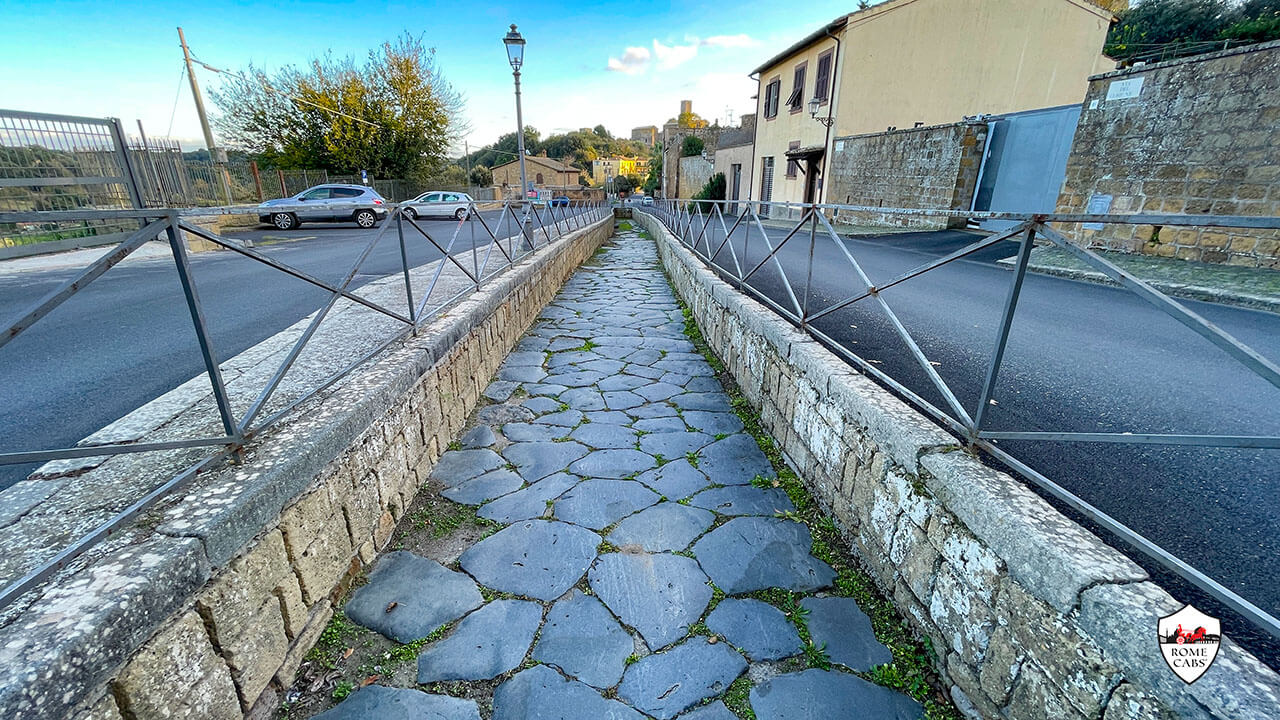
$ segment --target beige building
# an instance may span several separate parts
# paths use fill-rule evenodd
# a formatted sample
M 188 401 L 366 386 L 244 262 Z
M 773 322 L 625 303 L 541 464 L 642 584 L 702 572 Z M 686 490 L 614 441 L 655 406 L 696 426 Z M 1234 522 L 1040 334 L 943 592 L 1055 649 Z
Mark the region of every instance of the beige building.
M 537 187 L 578 187 L 582 171 L 558 160 L 549 158 L 543 155 L 525 157 L 527 181 Z M 494 185 L 505 188 L 520 188 L 520 172 L 518 159 L 505 164 L 494 167 L 492 171 Z
M 758 80 L 757 127 L 750 199 L 801 202 L 826 199 L 819 173 L 836 137 L 957 121 L 966 116 L 1001 113 L 1081 103 L 1090 75 L 1110 68 L 1113 63 L 1100 52 L 1113 17 L 1112 12 L 1085 0 L 891 0 L 835 19 L 753 71 Z M 830 121 L 830 129 L 810 114 L 810 102 L 817 99 L 817 118 Z
M 657 143 L 658 135 L 658 127 L 650 126 L 637 127 L 632 129 L 630 138 L 632 141 L 641 142 L 651 146 Z
M 593 185 L 603 185 L 608 178 L 622 176 L 638 176 L 642 178 L 647 173 L 649 160 L 645 158 L 614 157 L 594 160 L 591 166 L 591 178 Z

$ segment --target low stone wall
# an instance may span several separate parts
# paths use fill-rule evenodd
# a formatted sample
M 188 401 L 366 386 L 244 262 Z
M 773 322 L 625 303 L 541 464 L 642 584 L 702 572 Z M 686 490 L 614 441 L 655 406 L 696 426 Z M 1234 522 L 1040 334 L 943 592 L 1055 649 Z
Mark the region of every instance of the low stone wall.
M 957 706 L 970 717 L 995 719 L 1098 718 L 1270 718 L 1280 706 L 1280 677 L 1226 639 L 1214 667 L 1188 687 L 1167 668 L 1156 644 L 1156 619 L 1182 607 L 1135 564 L 1068 519 L 1010 476 L 987 468 L 956 445 L 955 439 L 763 306 L 741 294 L 712 274 L 649 213 L 636 213 L 657 241 L 666 271 L 703 332 L 813 495 L 823 503 L 880 587 L 937 652 L 937 666 Z
M 1059 213 L 1092 212 L 1280 216 L 1280 58 L 1280 41 L 1276 41 L 1105 73 L 1091 78 L 1074 138 L 1057 207 Z M 1161 228 L 1148 225 L 1096 225 L 1063 224 L 1065 234 L 1095 247 L 1196 261 L 1280 269 L 1280 231 L 1219 228 Z
M 450 440 L 456 436 L 506 354 L 574 270 L 613 232 L 610 217 L 561 239 L 518 264 L 402 344 L 297 410 L 298 420 L 272 431 L 249 448 L 243 462 L 209 471 L 177 499 L 122 533 L 120 538 L 45 589 L 0 631 L 0 709 L 11 718 L 69 717 L 75 720 L 274 717 L 279 689 L 290 685 L 306 651 L 314 645 L 350 580 L 388 543 L 392 530 Z
M 836 138 L 831 161 L 830 184 L 826 194 L 827 202 L 872 207 L 967 210 L 971 207 L 979 170 L 985 150 L 987 131 L 986 123 L 955 123 Z M 871 211 L 839 211 L 836 218 L 847 223 L 928 228 L 963 227 L 966 219 L 903 216 Z

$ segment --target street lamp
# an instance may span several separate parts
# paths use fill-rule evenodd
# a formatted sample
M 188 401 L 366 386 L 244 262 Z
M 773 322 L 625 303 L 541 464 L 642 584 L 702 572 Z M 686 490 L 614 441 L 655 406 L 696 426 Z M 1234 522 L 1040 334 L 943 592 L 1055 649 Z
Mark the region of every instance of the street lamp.
M 524 143 L 520 88 L 520 70 L 522 66 L 525 41 L 518 31 L 516 24 L 510 24 L 510 30 L 503 39 L 507 52 L 510 64 L 513 70 L 516 103 L 518 155 L 521 184 L 521 198 L 522 204 L 527 203 L 528 187 L 525 163 L 525 147 Z
M 834 118 L 829 115 L 825 117 L 819 117 L 818 114 L 821 108 L 822 100 L 816 96 L 809 101 L 808 106 L 811 117 L 819 122 L 829 129 L 834 122 Z

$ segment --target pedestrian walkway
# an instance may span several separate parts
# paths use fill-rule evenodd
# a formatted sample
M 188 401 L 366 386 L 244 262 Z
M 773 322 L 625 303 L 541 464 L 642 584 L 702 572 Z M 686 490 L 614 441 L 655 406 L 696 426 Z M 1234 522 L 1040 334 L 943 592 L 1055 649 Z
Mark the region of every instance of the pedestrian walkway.
M 404 549 L 385 553 L 342 610 L 351 621 L 401 643 L 419 642 L 416 682 L 400 688 L 369 684 L 317 718 L 406 718 L 522 720 L 627 720 L 647 718 L 735 719 L 724 699 L 742 713 L 748 704 L 759 720 L 921 717 L 917 701 L 857 676 L 894 659 L 853 599 L 825 595 L 836 573 L 811 553 L 810 531 L 787 515 L 796 509 L 774 482 L 774 470 L 733 410 L 712 369 L 685 334 L 682 314 L 659 266 L 653 242 L 626 230 L 570 280 L 506 361 L 485 394 L 490 400 L 454 449 L 444 454 L 432 474 L 449 500 L 469 505 L 502 528 L 465 549 L 454 569 Z M 767 603 L 776 587 L 803 595 L 796 608 Z M 491 683 L 491 694 L 477 698 L 465 683 Z M 825 656 L 815 668 L 805 650 L 825 647 Z

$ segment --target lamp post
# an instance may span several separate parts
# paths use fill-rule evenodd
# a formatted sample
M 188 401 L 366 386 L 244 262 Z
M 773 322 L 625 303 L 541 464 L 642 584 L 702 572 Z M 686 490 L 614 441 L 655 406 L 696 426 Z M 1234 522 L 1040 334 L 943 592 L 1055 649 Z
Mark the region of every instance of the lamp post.
M 510 30 L 503 39 L 507 52 L 510 64 L 513 70 L 517 118 L 517 137 L 521 186 L 521 198 L 522 204 L 527 203 L 528 195 L 528 187 L 525 160 L 525 147 L 524 142 L 520 87 L 520 70 L 522 66 L 525 41 L 518 31 L 516 24 L 510 24 Z
M 827 162 L 827 149 L 830 143 L 830 133 L 834 120 L 832 113 L 834 102 L 829 105 L 827 114 L 824 118 L 819 116 L 819 112 L 822 104 L 822 99 L 815 95 L 808 103 L 809 112 L 812 118 L 825 126 L 826 132 L 824 138 L 822 161 L 819 177 L 825 186 L 825 170 Z M 821 194 L 820 189 L 817 193 Z M 821 198 L 815 198 L 816 201 Z

